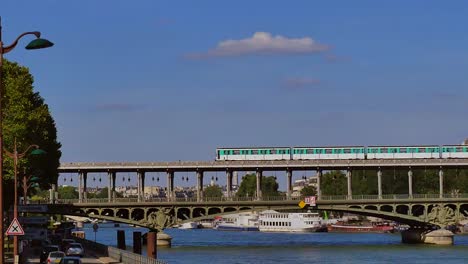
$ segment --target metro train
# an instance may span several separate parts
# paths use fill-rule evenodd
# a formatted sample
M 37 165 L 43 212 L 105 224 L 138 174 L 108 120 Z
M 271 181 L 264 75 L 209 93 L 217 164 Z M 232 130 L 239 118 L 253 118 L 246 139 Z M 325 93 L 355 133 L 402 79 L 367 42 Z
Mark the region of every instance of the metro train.
M 432 158 L 468 158 L 468 144 L 462 145 L 446 145 L 440 146 L 436 145 L 416 146 L 355 146 L 321 147 L 271 147 L 249 148 L 217 148 L 216 153 L 216 161 L 231 160 L 311 160 L 334 159 L 412 159 L 419 158 L 423 159 Z

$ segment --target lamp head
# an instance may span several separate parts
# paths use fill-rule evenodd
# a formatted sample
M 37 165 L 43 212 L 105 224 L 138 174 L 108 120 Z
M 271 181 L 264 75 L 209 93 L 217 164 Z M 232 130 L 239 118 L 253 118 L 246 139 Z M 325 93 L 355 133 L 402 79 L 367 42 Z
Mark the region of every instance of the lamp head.
M 49 41 L 50 40 L 39 38 L 35 38 L 37 39 L 32 40 L 25 48 L 29 50 L 40 49 L 51 47 L 55 44 Z
M 35 150 L 31 151 L 31 155 L 43 155 L 47 153 L 47 152 L 41 149 L 37 148 L 38 149 L 33 149 Z

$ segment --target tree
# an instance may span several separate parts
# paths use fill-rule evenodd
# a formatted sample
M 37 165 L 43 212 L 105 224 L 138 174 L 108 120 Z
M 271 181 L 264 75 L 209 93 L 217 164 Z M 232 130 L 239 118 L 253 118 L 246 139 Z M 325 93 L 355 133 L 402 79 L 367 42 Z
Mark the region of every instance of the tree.
M 316 189 L 314 186 L 305 186 L 301 191 L 301 196 L 315 196 L 317 194 Z
M 75 187 L 71 186 L 60 186 L 58 189 L 59 200 L 60 199 L 78 199 L 79 197 L 78 191 L 77 191 Z
M 323 195 L 346 195 L 347 193 L 347 181 L 346 176 L 344 172 L 338 170 L 334 170 L 323 174 L 322 179 L 321 186 L 321 190 Z
M 204 193 L 205 197 L 223 197 L 223 192 L 220 186 L 216 185 L 212 185 L 205 188 Z
M 239 189 L 236 194 L 239 197 L 244 197 L 246 196 L 251 197 L 255 196 L 256 190 L 256 174 L 246 174 L 243 178 Z M 266 197 L 271 196 L 277 196 L 281 194 L 278 191 L 278 184 L 276 181 L 275 177 L 271 176 L 267 177 L 262 175 L 262 183 L 261 185 L 262 195 Z
M 61 155 L 60 149 L 61 145 L 57 140 L 57 132 L 54 121 L 49 111 L 48 106 L 38 92 L 33 92 L 33 78 L 28 69 L 12 62 L 5 60 L 3 67 L 3 81 L 4 85 L 3 110 L 3 136 L 5 149 L 12 151 L 14 146 L 15 138 L 17 143 L 17 148 L 19 152 L 24 151 L 29 145 L 34 144 L 38 145 L 47 153 L 39 157 L 35 157 L 28 155 L 19 161 L 18 166 L 18 172 L 36 176 L 40 178 L 39 184 L 43 189 L 48 189 L 51 183 L 57 183 L 59 162 Z M 9 185 L 14 175 L 13 160 L 4 155 L 4 178 Z

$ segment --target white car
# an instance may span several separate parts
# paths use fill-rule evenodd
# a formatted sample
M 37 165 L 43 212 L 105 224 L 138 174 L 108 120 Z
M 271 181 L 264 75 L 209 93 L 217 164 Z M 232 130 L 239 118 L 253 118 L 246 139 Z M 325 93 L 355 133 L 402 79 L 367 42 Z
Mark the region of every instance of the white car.
M 78 256 L 83 257 L 84 253 L 84 249 L 80 243 L 70 243 L 67 248 L 66 253 L 67 256 Z
M 65 258 L 65 253 L 61 251 L 54 251 L 50 252 L 47 258 L 46 263 L 60 263 L 60 262 L 64 256 Z

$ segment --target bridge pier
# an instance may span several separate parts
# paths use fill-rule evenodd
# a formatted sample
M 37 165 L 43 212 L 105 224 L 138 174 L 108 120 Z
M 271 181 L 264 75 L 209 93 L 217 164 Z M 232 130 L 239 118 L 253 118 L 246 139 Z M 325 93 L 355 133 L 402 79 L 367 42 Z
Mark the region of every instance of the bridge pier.
M 139 202 L 144 201 L 144 190 L 145 172 L 143 171 L 137 171 L 138 190 L 137 192 L 138 196 L 138 200 Z
M 292 170 L 288 168 L 286 171 L 287 179 L 287 197 L 290 198 L 292 194 Z
M 87 201 L 87 172 L 83 172 L 83 184 L 84 182 L 83 187 L 83 195 L 82 195 L 85 202 Z
M 321 182 L 322 174 L 322 170 L 318 169 L 317 170 L 317 174 L 316 172 L 317 180 L 317 186 L 316 190 L 317 192 L 317 197 L 319 201 L 321 198 Z
M 377 173 L 378 191 L 378 199 L 382 199 L 382 172 L 380 168 L 380 166 Z
M 174 194 L 174 172 L 172 171 L 167 170 L 166 174 L 167 176 L 167 190 L 166 197 L 169 201 L 173 201 L 175 197 Z
M 439 197 L 442 198 L 443 198 L 443 187 L 444 177 L 444 173 L 442 169 L 442 167 L 440 167 L 439 174 Z
M 402 239 L 402 243 L 415 244 L 424 243 L 424 244 L 447 245 L 453 245 L 454 241 L 454 235 L 452 232 L 445 229 L 431 230 L 419 229 L 411 228 L 401 232 Z
M 197 180 L 197 201 L 199 202 L 203 200 L 203 171 L 196 170 Z
M 261 188 L 262 182 L 262 171 L 257 169 L 256 174 L 256 198 L 257 200 L 261 200 L 262 198 L 262 192 Z
M 115 172 L 110 172 L 109 170 L 108 175 L 108 182 L 109 180 L 108 187 L 108 201 L 109 203 L 113 201 L 114 200 L 115 184 Z
M 413 196 L 413 194 L 412 179 L 413 173 L 411 169 L 411 166 L 408 172 L 408 193 L 410 198 L 414 197 Z
M 231 199 L 232 195 L 232 182 L 233 172 L 230 170 L 226 170 L 227 182 L 226 187 L 227 185 L 227 195 L 228 199 Z
M 347 173 L 347 195 L 349 200 L 353 199 L 352 198 L 352 173 L 350 168 L 348 168 Z

